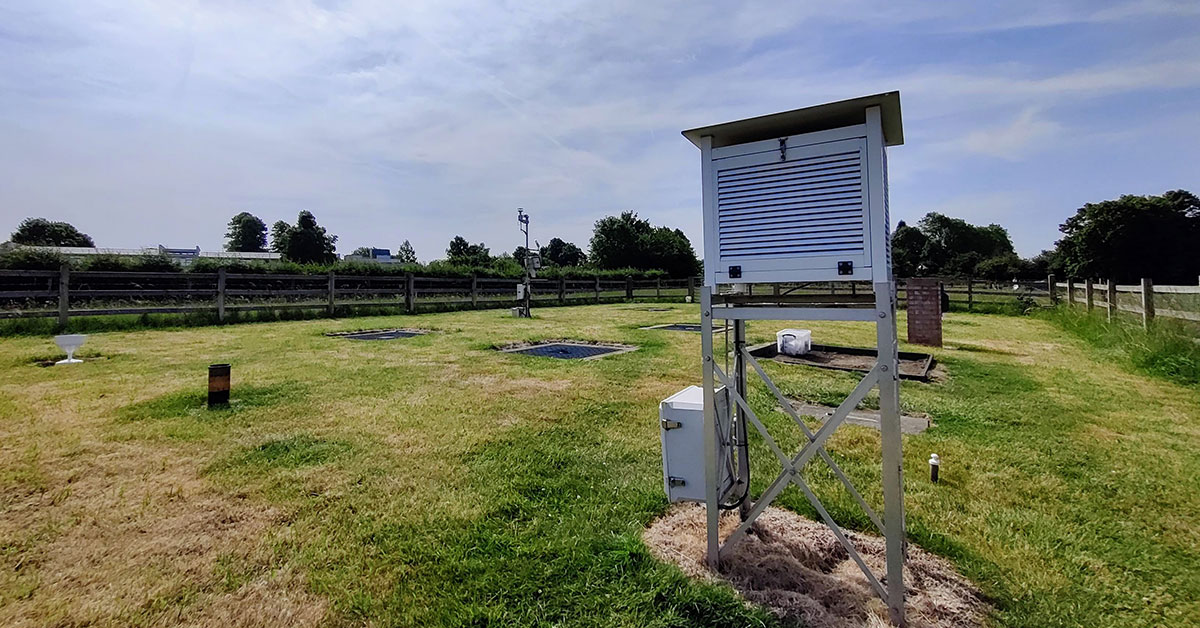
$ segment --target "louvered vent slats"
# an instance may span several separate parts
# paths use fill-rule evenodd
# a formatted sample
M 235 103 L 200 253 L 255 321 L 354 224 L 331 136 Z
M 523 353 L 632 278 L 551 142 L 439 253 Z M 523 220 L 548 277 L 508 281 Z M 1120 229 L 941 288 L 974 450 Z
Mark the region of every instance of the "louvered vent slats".
M 722 258 L 785 257 L 864 254 L 865 248 L 863 197 L 863 146 L 857 142 L 844 143 L 827 153 L 803 158 L 717 169 L 717 191 L 719 251 Z

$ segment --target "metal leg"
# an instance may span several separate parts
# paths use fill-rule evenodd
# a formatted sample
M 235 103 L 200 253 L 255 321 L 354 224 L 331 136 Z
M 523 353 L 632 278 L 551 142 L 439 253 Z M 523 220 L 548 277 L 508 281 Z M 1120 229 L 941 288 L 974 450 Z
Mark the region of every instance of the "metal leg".
M 705 471 L 707 479 L 706 495 L 707 523 L 707 541 L 706 562 L 712 569 L 719 568 L 719 535 L 718 452 L 716 404 L 715 396 L 714 375 L 712 299 L 711 286 L 704 285 L 701 290 L 701 328 L 702 350 L 702 371 L 704 394 L 704 441 Z
M 875 283 L 877 322 L 877 334 L 882 455 L 882 473 L 884 504 L 884 522 L 886 542 L 887 585 L 887 603 L 891 621 L 898 626 L 905 626 L 903 572 L 906 534 L 903 498 L 902 453 L 899 403 L 898 344 L 892 286 L 892 281 Z
M 736 445 L 734 449 L 737 459 L 737 480 L 744 483 L 743 494 L 739 508 L 739 515 L 742 521 L 746 520 L 750 510 L 749 495 L 749 478 L 750 474 L 747 444 L 747 432 L 745 416 L 741 410 L 734 404 L 730 404 L 737 410 L 733 427 L 733 433 Z M 745 330 L 745 321 L 740 319 L 733 322 L 735 365 L 734 363 L 735 383 L 735 390 L 744 399 L 747 395 L 746 365 L 744 357 L 746 343 Z

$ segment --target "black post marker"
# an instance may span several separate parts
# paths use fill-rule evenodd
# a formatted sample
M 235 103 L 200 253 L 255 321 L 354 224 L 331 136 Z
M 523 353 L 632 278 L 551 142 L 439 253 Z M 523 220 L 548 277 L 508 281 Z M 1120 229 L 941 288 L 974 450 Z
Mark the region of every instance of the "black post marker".
M 939 483 L 940 457 L 936 453 L 931 455 L 928 462 L 930 466 L 930 478 L 932 483 Z
M 230 393 L 231 367 L 230 364 L 214 364 L 209 366 L 208 391 L 207 404 L 210 409 L 217 407 L 225 407 L 229 405 Z

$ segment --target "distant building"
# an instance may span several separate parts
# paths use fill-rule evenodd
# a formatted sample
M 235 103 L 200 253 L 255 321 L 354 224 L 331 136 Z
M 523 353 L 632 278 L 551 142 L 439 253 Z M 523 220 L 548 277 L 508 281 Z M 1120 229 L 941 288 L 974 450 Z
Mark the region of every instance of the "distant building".
M 130 256 L 163 255 L 171 258 L 186 266 L 200 258 L 213 258 L 246 261 L 274 261 L 282 259 L 280 254 L 269 252 L 248 252 L 202 251 L 200 247 L 190 248 L 171 248 L 160 245 L 155 248 L 149 247 L 134 249 L 129 249 L 94 247 L 74 247 L 30 246 L 16 245 L 28 249 L 55 252 L 66 257 L 80 259 L 101 255 Z
M 385 264 L 400 263 L 393 259 L 390 254 L 390 249 L 371 248 L 369 257 L 361 255 L 346 255 L 343 259 L 346 261 L 361 261 L 381 263 Z

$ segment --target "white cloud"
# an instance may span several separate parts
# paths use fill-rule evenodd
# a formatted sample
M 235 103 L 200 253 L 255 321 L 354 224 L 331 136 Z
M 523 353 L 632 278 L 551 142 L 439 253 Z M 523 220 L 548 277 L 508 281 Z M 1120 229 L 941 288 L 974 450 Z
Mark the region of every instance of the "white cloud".
M 981 153 L 1010 160 L 1037 159 L 1040 148 L 1065 136 L 1058 124 L 1073 105 L 1127 94 L 1200 88 L 1200 50 L 1186 27 L 1186 6 L 1163 2 L 1124 3 L 1096 10 L 1091 3 L 1012 3 L 983 8 L 919 2 L 878 3 L 524 2 L 450 0 L 426 3 L 361 0 L 269 4 L 103 0 L 88 3 L 31 1 L 0 8 L 0 143 L 0 229 L 34 213 L 72 220 L 103 242 L 121 246 L 147 243 L 219 245 L 226 218 L 244 208 L 272 221 L 307 207 L 348 246 L 391 246 L 408 237 L 424 257 L 435 256 L 455 233 L 505 250 L 517 242 L 511 212 L 519 204 L 534 213 L 536 231 L 585 243 L 593 219 L 625 208 L 684 228 L 699 245 L 697 155 L 678 133 L 683 128 L 890 89 L 902 90 L 909 143 L 893 162 L 899 200 L 922 168 L 954 171 L 962 160 Z M 1109 38 L 1112 48 L 1038 63 L 1001 54 L 960 57 L 946 52 L 941 37 L 969 31 L 976 36 L 1035 25 L 1088 24 L 1118 16 L 1131 23 L 1168 17 L 1180 22 L 1177 35 L 1126 42 Z
M 962 144 L 967 150 L 981 154 L 1013 160 L 1023 157 L 1057 139 L 1062 129 L 1061 125 L 1041 116 L 1040 112 L 1033 108 L 1028 108 L 1007 125 L 982 129 L 971 132 L 963 139 Z

